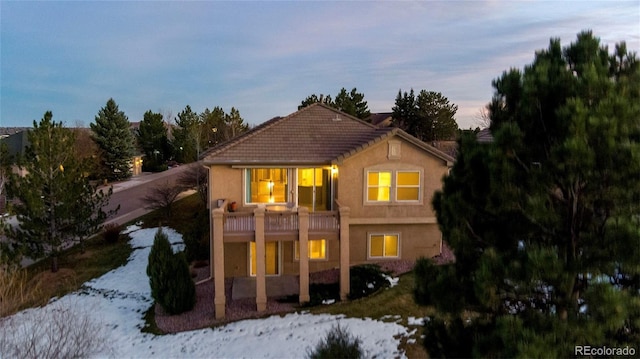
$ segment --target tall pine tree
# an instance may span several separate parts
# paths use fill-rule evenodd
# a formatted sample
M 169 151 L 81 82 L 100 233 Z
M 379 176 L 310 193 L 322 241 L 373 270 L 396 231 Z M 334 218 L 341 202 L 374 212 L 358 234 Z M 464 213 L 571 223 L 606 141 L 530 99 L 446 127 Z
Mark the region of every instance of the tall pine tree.
M 162 164 L 169 159 L 171 151 L 167 133 L 167 128 L 165 125 L 162 114 L 153 112 L 149 109 L 144 115 L 137 132 L 137 140 L 145 155 L 143 166 L 144 170 L 153 172 L 163 170 Z
M 428 142 L 443 140 L 451 140 L 455 138 L 458 130 L 458 126 L 454 118 L 457 111 L 457 105 L 450 103 L 448 99 L 439 92 L 421 90 L 417 97 L 412 88 L 410 93 L 399 91 L 393 109 L 393 117 L 394 125 L 400 128 L 423 141 Z
M 120 111 L 116 103 L 113 99 L 109 99 L 104 107 L 100 110 L 95 118 L 95 123 L 90 124 L 94 140 L 100 148 L 101 154 L 102 173 L 105 179 L 112 181 L 117 181 L 130 178 L 132 174 L 131 169 L 131 163 L 134 153 L 134 137 L 130 129 L 130 124 L 127 117 L 124 112 Z
M 183 163 L 189 163 L 197 161 L 199 153 L 203 150 L 203 145 L 207 140 L 205 136 L 206 134 L 203 127 L 203 119 L 187 105 L 184 110 L 180 112 L 175 120 L 177 126 L 173 132 L 174 139 L 173 144 L 175 151 L 176 161 Z
M 548 49 L 536 53 L 534 62 L 522 71 L 511 69 L 494 82 L 495 94 L 489 107 L 494 143 L 478 144 L 473 137 L 462 138 L 456 164 L 444 183 L 444 189 L 435 196 L 434 205 L 444 237 L 455 248 L 456 264 L 438 269 L 421 262 L 416 295 L 417 301 L 433 304 L 452 319 L 436 318 L 427 324 L 425 344 L 431 356 L 563 357 L 575 355 L 575 346 L 623 347 L 640 343 L 640 149 L 640 67 L 634 54 L 627 53 L 624 44 L 619 44 L 611 55 L 589 31 L 578 34 L 576 42 L 563 49 L 558 40 L 552 39 Z
M 358 93 L 355 87 L 349 92 L 343 87 L 336 96 L 334 101 L 330 95 L 326 96 L 322 94 L 320 96 L 313 94 L 304 99 L 298 107 L 298 110 L 315 103 L 322 103 L 335 108 L 350 115 L 364 120 L 370 117 L 370 110 L 369 112 L 367 101 L 364 100 L 364 93 Z
M 45 257 L 52 257 L 52 271 L 57 271 L 57 257 L 61 250 L 98 232 L 108 214 L 101 209 L 107 204 L 111 194 L 111 189 L 106 193 L 88 182 L 84 165 L 75 158 L 74 153 L 75 137 L 73 132 L 52 120 L 52 113 L 47 111 L 39 123 L 34 122 L 34 128 L 28 132 L 28 144 L 24 157 L 18 159 L 18 166 L 24 177 L 14 172 L 9 173 L 8 190 L 15 200 L 12 209 L 20 225 L 8 227 L 7 236 L 10 242 L 2 248 L 3 253 L 12 252 L 19 258 L 22 254 L 36 260 Z

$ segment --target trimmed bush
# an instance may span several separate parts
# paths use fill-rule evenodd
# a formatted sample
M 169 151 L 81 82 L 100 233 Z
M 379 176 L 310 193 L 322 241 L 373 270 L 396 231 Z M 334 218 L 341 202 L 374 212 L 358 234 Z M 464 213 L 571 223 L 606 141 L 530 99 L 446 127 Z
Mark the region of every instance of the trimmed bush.
M 108 243 L 113 244 L 117 242 L 120 236 L 121 228 L 120 226 L 113 224 L 108 225 L 104 226 L 102 235 L 105 242 Z
M 149 277 L 152 297 L 168 314 L 178 314 L 192 309 L 195 303 L 195 285 L 192 281 L 187 263 L 183 253 L 174 254 L 171 248 L 167 235 L 159 228 L 155 236 L 153 245 L 150 252 L 147 273 Z
M 314 349 L 307 352 L 307 357 L 310 359 L 317 359 L 350 358 L 362 358 L 364 355 L 361 345 L 361 340 L 358 338 L 353 336 L 345 329 L 338 324 L 337 324 L 328 331 L 324 339 L 319 342 Z
M 388 286 L 389 284 L 388 280 L 384 277 L 384 273 L 378 265 L 374 264 L 365 264 L 351 267 L 350 272 L 350 290 L 349 299 L 356 299 L 368 296 L 381 288 Z
M 190 310 L 194 307 L 196 299 L 195 285 L 192 279 L 184 253 L 180 252 L 180 253 L 175 254 L 172 260 L 173 272 L 169 279 L 168 283 L 169 285 L 167 293 L 162 304 L 163 308 L 170 314 L 178 314 Z
M 173 253 L 167 235 L 159 228 L 154 238 L 154 243 L 150 251 L 147 269 L 147 274 L 149 278 L 152 298 L 158 303 L 162 303 L 165 296 L 168 291 Z

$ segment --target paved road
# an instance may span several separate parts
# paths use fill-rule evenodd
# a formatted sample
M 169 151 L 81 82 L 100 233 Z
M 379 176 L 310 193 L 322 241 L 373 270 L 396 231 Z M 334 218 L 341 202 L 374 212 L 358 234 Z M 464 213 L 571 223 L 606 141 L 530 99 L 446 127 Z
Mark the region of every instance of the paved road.
M 108 218 L 105 224 L 123 224 L 149 212 L 144 206 L 142 199 L 147 193 L 148 189 L 167 183 L 171 185 L 175 185 L 176 181 L 187 169 L 189 165 L 182 165 L 160 173 L 150 174 L 143 174 L 126 181 L 113 184 L 114 192 L 111 197 L 109 205 L 104 210 L 113 210 L 120 204 L 120 209 L 115 216 Z
M 111 197 L 109 205 L 104 209 L 108 210 L 113 209 L 120 205 L 120 209 L 116 215 L 108 219 L 104 224 L 123 224 L 141 216 L 149 212 L 144 206 L 141 199 L 147 194 L 148 189 L 158 185 L 162 185 L 166 183 L 175 184 L 180 175 L 188 169 L 188 164 L 170 169 L 160 173 L 139 175 L 129 180 L 112 184 L 114 191 Z M 5 218 L 9 224 L 17 227 L 18 223 L 14 217 Z M 25 267 L 35 262 L 29 258 L 24 258 L 21 264 Z M 186 195 L 195 191 L 184 191 L 181 195 Z M 4 239 L 0 236 L 0 240 Z

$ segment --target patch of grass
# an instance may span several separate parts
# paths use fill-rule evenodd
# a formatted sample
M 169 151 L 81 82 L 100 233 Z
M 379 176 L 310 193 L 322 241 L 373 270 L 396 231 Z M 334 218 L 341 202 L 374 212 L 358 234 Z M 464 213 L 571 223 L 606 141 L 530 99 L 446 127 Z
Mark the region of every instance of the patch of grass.
M 45 304 L 53 297 L 59 297 L 79 289 L 83 283 L 100 276 L 126 263 L 132 249 L 128 242 L 129 236 L 124 236 L 115 243 L 106 243 L 100 233 L 85 242 L 84 246 L 76 246 L 66 251 L 62 252 L 58 259 L 59 271 L 55 273 L 50 272 L 51 260 L 45 259 L 28 267 L 29 279 L 32 285 L 39 285 L 38 296 L 32 300 L 25 303 L 21 309 Z
M 161 211 L 153 211 L 135 220 L 131 223 L 136 223 L 142 221 L 142 228 L 148 228 L 157 227 L 160 225 L 167 226 L 182 234 L 186 233 L 191 227 L 200 211 L 207 210 L 197 193 L 185 197 L 175 202 L 172 208 L 172 217 L 168 220 L 166 219 Z
M 157 326 L 155 319 L 155 305 L 151 305 L 144 315 L 144 320 L 145 324 L 141 331 L 141 332 L 146 333 L 157 335 L 162 335 L 166 334 Z
M 411 338 L 402 338 L 400 347 L 409 358 L 424 358 L 428 356 L 422 345 L 421 337 L 423 333 L 423 326 L 408 326 L 408 317 L 421 318 L 435 315 L 435 309 L 430 306 L 421 306 L 415 303 L 413 298 L 414 278 L 413 271 L 400 276 L 398 284 L 394 287 L 381 290 L 367 297 L 344 302 L 337 302 L 331 305 L 307 308 L 311 313 L 318 314 L 324 313 L 336 315 L 342 314 L 348 317 L 363 318 L 369 318 L 391 322 L 396 322 L 412 330 L 417 329 Z

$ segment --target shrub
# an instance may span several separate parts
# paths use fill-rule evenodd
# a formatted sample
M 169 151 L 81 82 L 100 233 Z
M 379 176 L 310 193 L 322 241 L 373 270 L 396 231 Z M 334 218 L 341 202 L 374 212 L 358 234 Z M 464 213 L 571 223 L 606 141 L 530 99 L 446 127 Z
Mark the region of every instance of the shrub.
M 184 253 L 181 252 L 174 255 L 172 259 L 172 265 L 173 269 L 172 274 L 169 278 L 169 287 L 163 303 L 160 303 L 169 314 L 179 314 L 192 309 L 194 307 L 196 299 L 195 285 L 192 279 Z
M 350 272 L 350 290 L 349 299 L 356 299 L 365 297 L 388 285 L 389 284 L 384 275 L 384 273 L 378 265 L 374 264 L 365 264 L 351 267 Z
M 120 236 L 121 228 L 121 227 L 115 224 L 112 224 L 104 226 L 102 235 L 105 242 L 107 243 L 111 243 L 112 244 L 117 242 Z
M 169 285 L 169 280 L 173 258 L 173 253 L 167 235 L 159 228 L 154 238 L 154 243 L 150 251 L 147 269 L 147 274 L 149 278 L 152 298 L 157 302 L 161 304 L 168 291 Z
M 185 250 L 187 261 L 205 260 L 209 259 L 210 252 L 209 234 L 210 236 L 208 211 L 206 208 L 197 212 L 194 217 L 194 225 L 190 226 L 188 230 L 184 233 L 183 238 L 185 245 Z
M 171 248 L 167 235 L 159 228 L 155 236 L 153 245 L 150 252 L 147 273 L 149 277 L 152 297 L 168 314 L 178 314 L 192 309 L 195 303 L 195 286 L 191 278 L 187 262 L 183 253 L 174 254 Z
M 348 331 L 337 324 L 328 331 L 324 339 L 319 342 L 314 349 L 307 352 L 308 359 L 339 358 L 362 358 L 364 355 L 361 345 L 361 340 L 358 338 L 351 335 Z
M 104 325 L 93 317 L 92 308 L 78 305 L 68 301 L 57 301 L 46 306 L 22 312 L 14 316 L 0 319 L 0 358 L 82 358 L 98 356 L 117 356 L 113 349 L 110 333 Z
M 456 294 L 465 292 L 463 291 L 474 290 L 472 285 L 470 290 L 464 286 L 457 278 L 455 265 L 451 264 L 443 265 L 439 266 L 434 264 L 431 259 L 419 258 L 414 267 L 415 278 L 413 295 L 416 303 L 420 305 L 434 305 L 456 312 L 461 311 L 465 304 L 463 300 L 464 296 Z M 437 295 L 432 295 L 432 293 L 440 293 Z

